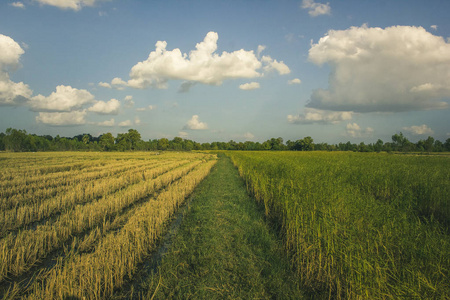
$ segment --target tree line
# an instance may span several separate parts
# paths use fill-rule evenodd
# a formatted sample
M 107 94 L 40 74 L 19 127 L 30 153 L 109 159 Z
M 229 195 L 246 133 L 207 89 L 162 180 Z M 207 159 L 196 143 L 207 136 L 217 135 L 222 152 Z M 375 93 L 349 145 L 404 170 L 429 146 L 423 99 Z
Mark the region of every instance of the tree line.
M 430 136 L 424 140 L 420 140 L 416 143 L 411 142 L 401 133 L 393 135 L 391 142 L 383 142 L 380 138 L 374 143 L 367 144 L 363 142 L 356 144 L 350 142 L 334 144 L 322 143 L 315 143 L 310 136 L 293 141 L 289 140 L 285 142 L 281 137 L 273 138 L 261 143 L 252 141 L 238 142 L 232 140 L 225 142 L 200 143 L 187 139 L 176 137 L 171 140 L 166 138 L 142 140 L 139 131 L 130 128 L 127 133 L 120 133 L 115 137 L 109 132 L 96 137 L 89 134 L 82 134 L 72 137 L 63 137 L 57 136 L 29 134 L 25 130 L 9 128 L 4 132 L 0 132 L 0 151 L 26 152 L 47 151 L 162 151 L 170 150 L 179 151 L 206 150 L 276 150 L 309 151 L 317 150 L 328 151 L 389 152 L 437 152 L 450 151 L 450 137 L 444 143 Z

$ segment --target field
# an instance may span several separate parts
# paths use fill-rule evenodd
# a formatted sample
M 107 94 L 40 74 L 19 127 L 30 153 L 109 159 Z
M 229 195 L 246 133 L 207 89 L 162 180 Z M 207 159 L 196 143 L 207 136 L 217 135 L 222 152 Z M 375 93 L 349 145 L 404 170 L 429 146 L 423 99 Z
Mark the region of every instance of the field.
M 217 155 L 210 153 L 140 152 L 118 153 L 65 152 L 43 153 L 0 153 L 0 298 L 49 299 L 84 299 L 127 298 L 164 299 L 170 298 L 219 299 L 298 299 L 302 298 L 323 299 L 450 299 L 450 157 L 444 156 L 398 155 L 382 153 L 324 152 L 226 151 Z M 179 228 L 168 235 L 175 215 L 182 205 L 185 210 L 178 220 Z M 153 255 L 162 248 L 166 248 L 159 259 Z M 146 264 L 158 265 L 147 271 Z
M 247 184 L 248 190 L 264 205 L 266 215 L 280 225 L 289 255 L 301 281 L 309 290 L 327 294 L 333 298 L 396 299 L 400 298 L 425 299 L 450 299 L 449 269 L 450 265 L 450 198 L 450 160 L 446 157 L 401 156 L 384 154 L 339 153 L 312 152 L 308 153 L 242 152 L 230 152 L 230 156 Z
M 172 215 L 209 171 L 216 161 L 215 155 L 168 153 L 157 155 L 153 153 L 67 153 L 1 154 L 0 219 L 0 287 L 4 297 L 25 297 L 31 299 L 45 299 L 75 297 L 91 299 L 100 299 L 109 297 L 128 280 L 132 278 L 137 266 L 151 253 Z

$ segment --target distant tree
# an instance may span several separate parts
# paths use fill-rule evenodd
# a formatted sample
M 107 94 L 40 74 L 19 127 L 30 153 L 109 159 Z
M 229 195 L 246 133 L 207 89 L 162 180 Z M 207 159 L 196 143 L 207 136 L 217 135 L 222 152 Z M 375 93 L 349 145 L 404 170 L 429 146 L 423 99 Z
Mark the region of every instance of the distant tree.
M 404 136 L 402 132 L 399 133 L 401 134 L 394 134 L 392 137 L 393 147 L 395 151 L 404 151 L 404 152 L 408 151 L 411 147 L 409 140 Z
M 433 150 L 433 146 L 435 141 L 433 137 L 429 136 L 425 141 L 424 146 L 425 151 L 430 152 L 434 151 Z
M 99 137 L 100 143 L 99 143 L 102 148 L 106 151 L 110 151 L 114 149 L 115 140 L 113 135 L 109 132 L 105 134 L 104 134 Z
M 184 149 L 187 151 L 192 151 L 194 148 L 194 142 L 190 140 L 185 140 L 184 143 Z
M 27 134 L 25 130 L 19 130 L 11 128 L 9 128 L 5 131 L 6 135 L 3 139 L 5 146 L 5 150 L 13 151 L 16 152 L 23 151 L 27 151 L 28 146 L 27 143 L 28 138 Z
M 444 147 L 444 151 L 450 151 L 450 138 L 446 138 L 448 139 L 445 141 L 443 145 Z
M 168 149 L 169 145 L 169 140 L 166 138 L 162 138 L 158 140 L 158 150 L 160 150 L 164 151 Z
M 82 140 L 83 144 L 87 145 L 88 143 L 89 145 L 90 140 L 90 136 L 86 134 L 82 137 Z
M 127 138 L 129 141 L 131 145 L 131 149 L 134 150 L 136 150 L 136 147 L 140 140 L 141 140 L 141 136 L 139 132 L 137 130 L 133 129 L 129 129 L 127 134 Z
M 4 151 L 5 149 L 4 139 L 5 135 L 2 131 L 0 134 L 0 151 Z
M 381 139 L 378 139 L 376 143 L 373 146 L 374 151 L 379 152 L 381 152 L 383 148 L 384 143 L 383 142 Z

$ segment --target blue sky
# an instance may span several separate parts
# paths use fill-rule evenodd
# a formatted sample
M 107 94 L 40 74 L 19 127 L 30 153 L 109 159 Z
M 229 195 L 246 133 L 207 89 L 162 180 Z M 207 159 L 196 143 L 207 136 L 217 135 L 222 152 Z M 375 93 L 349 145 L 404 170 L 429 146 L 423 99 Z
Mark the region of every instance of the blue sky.
M 108 132 L 115 134 L 136 128 L 145 139 L 179 136 L 201 142 L 222 141 L 263 141 L 273 137 L 294 140 L 310 135 L 317 142 L 374 142 L 379 138 L 388 142 L 394 133 L 402 132 L 412 141 L 426 138 L 430 135 L 443 141 L 450 137 L 449 105 L 450 95 L 450 1 L 312 1 L 221 1 L 35 0 L 9 1 L 0 2 L 0 132 L 10 127 L 24 129 L 31 133 L 67 136 L 89 133 L 95 136 Z

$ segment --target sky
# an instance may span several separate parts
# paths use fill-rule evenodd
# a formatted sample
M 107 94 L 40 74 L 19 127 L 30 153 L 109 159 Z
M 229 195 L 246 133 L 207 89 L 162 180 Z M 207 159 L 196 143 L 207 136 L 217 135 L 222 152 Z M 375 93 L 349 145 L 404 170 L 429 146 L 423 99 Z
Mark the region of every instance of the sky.
M 450 0 L 393 0 L 389 1 L 343 0 L 318 1 L 312 0 L 184 1 L 104 0 L 1 0 L 0 5 L 0 133 L 11 127 L 39 135 L 68 136 L 89 133 L 94 136 L 109 132 L 115 135 L 131 128 L 138 130 L 144 140 L 180 137 L 200 142 L 225 141 L 261 141 L 280 136 L 286 141 L 311 136 L 315 142 L 374 142 L 378 139 L 389 142 L 393 134 L 401 132 L 412 141 L 433 137 L 442 141 L 450 138 Z

